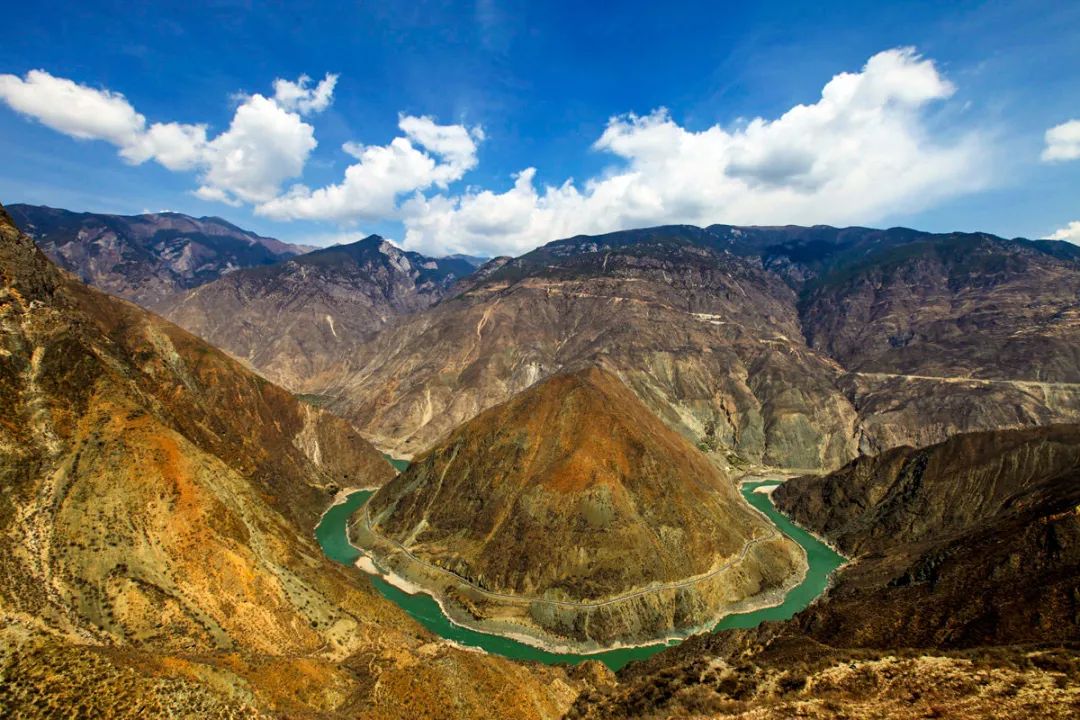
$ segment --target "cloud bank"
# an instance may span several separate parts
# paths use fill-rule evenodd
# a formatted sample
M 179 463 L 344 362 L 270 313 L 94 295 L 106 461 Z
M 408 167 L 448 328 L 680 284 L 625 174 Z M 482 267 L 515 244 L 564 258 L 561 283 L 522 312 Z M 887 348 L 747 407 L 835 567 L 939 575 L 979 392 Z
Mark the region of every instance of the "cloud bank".
M 1051 128 L 1045 132 L 1045 147 L 1041 155 L 1042 160 L 1048 162 L 1056 162 L 1080 159 L 1080 120 L 1074 119 Z
M 870 222 L 893 212 L 918 209 L 951 195 L 977 189 L 987 180 L 980 168 L 985 153 L 980 136 L 972 133 L 947 142 L 935 141 L 923 121 L 928 104 L 949 98 L 955 89 L 932 64 L 910 49 L 895 49 L 874 55 L 858 73 L 842 73 L 829 80 L 815 104 L 795 106 L 776 119 L 757 118 L 732 130 L 718 125 L 696 132 L 682 127 L 663 108 L 644 116 L 630 114 L 613 118 L 592 148 L 613 156 L 622 163 L 579 187 L 572 182 L 536 188 L 534 167 L 519 171 L 512 187 L 501 193 L 481 189 L 457 195 L 414 196 L 404 203 L 405 245 L 432 252 L 517 253 L 558 237 L 664 223 L 804 224 Z
M 13 75 L 0 75 L 0 98 L 18 112 L 60 132 L 79 139 L 106 141 L 116 146 L 122 159 L 136 165 L 152 160 L 173 171 L 198 171 L 201 185 L 196 192 L 202 198 L 233 204 L 263 202 L 277 196 L 284 181 L 299 176 L 316 144 L 313 127 L 300 117 L 328 107 L 337 76 L 329 75 L 314 88 L 308 88 L 308 78 L 302 77 L 296 82 L 275 80 L 275 95 L 271 99 L 257 93 L 242 98 L 228 129 L 210 140 L 206 125 L 169 122 L 148 124 L 144 116 L 136 111 L 123 95 L 104 89 L 97 89 L 54 76 L 42 70 L 32 70 L 23 78 Z
M 129 163 L 154 161 L 172 170 L 197 172 L 200 184 L 196 192 L 203 199 L 253 205 L 255 213 L 277 220 L 322 220 L 348 228 L 361 221 L 401 221 L 405 246 L 428 253 L 517 254 L 559 237 L 667 223 L 812 224 L 870 223 L 894 213 L 918 210 L 950 196 L 985 186 L 986 142 L 977 131 L 947 137 L 932 128 L 932 106 L 949 99 L 956 90 L 931 61 L 904 47 L 874 54 L 858 72 L 841 72 L 826 83 L 815 103 L 796 105 L 779 116 L 691 131 L 662 108 L 641 116 L 632 113 L 611 118 L 591 149 L 611 158 L 611 165 L 595 178 L 538 186 L 536 167 L 521 168 L 505 190 L 456 186 L 477 164 L 483 129 L 459 124 L 441 125 L 429 116 L 399 116 L 400 135 L 383 146 L 346 142 L 341 150 L 353 158 L 340 181 L 317 189 L 297 182 L 316 143 L 314 129 L 306 120 L 330 106 L 338 77 L 330 74 L 313 86 L 310 77 L 274 81 L 272 97 L 254 93 L 243 97 L 227 129 L 211 139 L 206 124 L 150 123 L 120 94 L 90 87 L 37 70 L 23 77 L 0 75 L 0 98 L 15 110 L 71 137 L 109 141 Z M 1044 158 L 1058 160 L 1080 155 L 1079 121 L 1049 130 Z

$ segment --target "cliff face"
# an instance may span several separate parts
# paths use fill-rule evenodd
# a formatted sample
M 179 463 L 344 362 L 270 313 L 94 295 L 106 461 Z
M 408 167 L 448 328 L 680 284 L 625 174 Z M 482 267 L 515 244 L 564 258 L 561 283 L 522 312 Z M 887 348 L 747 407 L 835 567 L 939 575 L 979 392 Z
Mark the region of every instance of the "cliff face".
M 423 310 L 445 296 L 454 283 L 473 272 L 475 260 L 459 258 L 434 259 L 401 250 L 376 235 L 355 243 L 322 249 L 270 266 L 237 271 L 159 304 L 156 309 L 185 328 L 252 365 L 270 379 L 295 390 L 324 386 L 342 373 L 351 359 L 374 335 L 400 317 Z
M 269 264 L 305 252 L 308 248 L 293 245 L 245 231 L 219 218 L 195 218 L 177 213 L 158 213 L 130 216 L 72 212 L 53 208 L 27 205 L 11 205 L 8 209 L 16 225 L 29 235 L 52 260 L 84 281 L 108 293 L 151 307 L 179 292 L 213 280 L 236 269 Z
M 579 610 L 564 606 L 558 621 L 533 610 L 532 620 L 539 627 L 572 640 L 606 642 L 646 638 L 705 623 L 749 597 L 774 591 L 800 576 L 805 562 L 795 547 L 737 497 L 733 484 L 683 438 L 666 427 L 614 376 L 595 367 L 554 376 L 468 422 L 373 496 L 360 521 L 368 528 L 423 561 L 487 592 L 509 595 L 508 603 L 544 605 L 541 599 L 583 605 Z M 634 602 L 614 599 L 697 578 L 672 596 L 650 603 L 650 616 L 635 618 Z M 393 564 L 398 553 L 376 542 L 375 553 Z M 479 619 L 497 613 L 486 607 Z M 407 573 L 411 562 L 398 560 Z
M 408 712 L 429 713 L 455 702 L 463 715 L 487 716 L 491 709 L 537 717 L 556 717 L 574 695 L 574 682 L 559 671 L 533 670 L 454 649 L 430 637 L 362 580 L 362 576 L 327 562 L 311 536 L 316 520 L 339 486 L 380 484 L 393 475 L 387 464 L 346 423 L 305 405 L 184 331 L 134 306 L 87 288 L 51 265 L 0 209 L 0 573 L 0 707 L 13 716 L 52 717 L 78 709 L 105 716 L 289 715 L 399 717 Z
M 928 445 L 958 433 L 1080 419 L 1080 385 L 1071 381 L 1079 366 L 1080 328 L 1075 322 L 1080 262 L 1053 246 L 970 235 L 935 236 L 915 231 L 819 228 L 698 228 L 675 226 L 560 240 L 502 264 L 459 288 L 462 294 L 389 328 L 358 350 L 345 373 L 307 388 L 330 398 L 330 406 L 357 422 L 376 443 L 406 456 L 423 450 L 465 420 L 563 368 L 597 362 L 614 369 L 661 419 L 700 447 L 713 450 L 733 463 L 833 469 L 857 456 L 904 444 Z
M 789 621 L 747 631 L 697 637 L 622 672 L 617 686 L 581 697 L 569 717 L 682 717 L 703 714 L 739 717 L 833 717 L 840 707 L 851 715 L 890 717 L 1070 717 L 1077 707 L 1080 672 L 1080 513 L 1080 428 L 1076 425 L 964 435 L 925 449 L 900 448 L 877 457 L 861 459 L 830 475 L 791 480 L 773 493 L 779 507 L 854 555 L 856 563 L 844 569 L 824 598 Z

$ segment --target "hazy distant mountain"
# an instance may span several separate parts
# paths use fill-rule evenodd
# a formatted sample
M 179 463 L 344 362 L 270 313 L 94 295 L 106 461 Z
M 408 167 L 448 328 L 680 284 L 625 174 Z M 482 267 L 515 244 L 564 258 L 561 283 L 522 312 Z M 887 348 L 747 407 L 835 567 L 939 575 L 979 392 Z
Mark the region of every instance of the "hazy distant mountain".
M 398 318 L 425 309 L 443 298 L 457 282 L 475 272 L 474 258 L 432 258 L 402 250 L 375 234 L 357 242 L 325 248 L 268 266 L 237 271 L 159 304 L 156 309 L 177 323 L 249 363 L 273 380 L 299 390 L 312 382 L 327 382 L 340 374 L 366 341 Z
M 237 269 L 268 264 L 306 252 L 312 248 L 293 245 L 249 232 L 216 217 L 196 218 L 177 213 L 158 213 L 129 216 L 74 212 L 42 206 L 14 204 L 7 208 L 18 227 L 28 234 L 54 262 L 74 273 L 84 281 L 114 295 L 151 307 L 177 292 L 208 282 Z

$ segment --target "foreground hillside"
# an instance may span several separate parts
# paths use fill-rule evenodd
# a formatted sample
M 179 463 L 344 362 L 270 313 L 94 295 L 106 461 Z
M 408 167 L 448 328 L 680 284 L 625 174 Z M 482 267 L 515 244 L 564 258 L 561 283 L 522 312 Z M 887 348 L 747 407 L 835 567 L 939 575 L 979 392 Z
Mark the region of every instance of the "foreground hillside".
M 483 274 L 458 296 L 387 329 L 361 348 L 341 378 L 320 378 L 304 389 L 330 397 L 330 408 L 354 420 L 376 444 L 406 455 L 422 451 L 464 421 L 561 369 L 596 362 L 614 370 L 660 418 L 695 444 L 727 458 L 732 465 L 761 464 L 791 468 L 835 468 L 858 456 L 902 444 L 925 445 L 960 432 L 1080 420 L 1080 325 L 1077 321 L 1080 262 L 1054 244 L 1009 241 L 985 235 L 931 235 L 903 229 L 751 228 L 673 226 L 556 241 Z
M 47 207 L 17 204 L 7 207 L 16 225 L 28 234 L 52 260 L 92 286 L 149 308 L 179 292 L 213 280 L 240 268 L 271 264 L 311 249 L 293 245 L 243 230 L 219 218 L 211 217 L 196 218 L 178 213 L 164 212 L 130 216 L 75 212 Z
M 623 672 L 618 685 L 600 694 L 582 696 L 570 715 L 579 718 L 700 716 L 773 718 L 792 717 L 944 717 L 953 718 L 1074 717 L 1080 706 L 1080 474 L 1080 427 L 1074 425 L 960 436 L 924 449 L 902 448 L 877 457 L 861 459 L 828 476 L 791 480 L 773 493 L 779 506 L 850 553 L 857 561 L 841 573 L 824 599 L 786 623 L 764 625 L 754 630 L 698 637 Z
M 393 475 L 388 465 L 346 423 L 308 407 L 184 331 L 135 307 L 85 287 L 53 266 L 0 210 L 0 627 L 0 714 L 9 717 L 103 716 L 140 717 L 322 716 L 373 717 L 558 717 L 581 685 L 560 670 L 528 667 L 457 649 L 429 635 L 376 593 L 359 573 L 327 562 L 311 536 L 318 515 L 341 487 L 382 484 Z
M 353 529 L 359 545 L 372 548 L 380 563 L 435 591 L 469 624 L 534 636 L 553 644 L 592 647 L 667 637 L 673 632 L 713 626 L 722 615 L 754 605 L 773 604 L 806 573 L 806 560 L 799 548 L 743 502 L 732 483 L 699 451 L 657 419 L 616 377 L 593 366 L 551 377 L 463 425 L 372 496 Z

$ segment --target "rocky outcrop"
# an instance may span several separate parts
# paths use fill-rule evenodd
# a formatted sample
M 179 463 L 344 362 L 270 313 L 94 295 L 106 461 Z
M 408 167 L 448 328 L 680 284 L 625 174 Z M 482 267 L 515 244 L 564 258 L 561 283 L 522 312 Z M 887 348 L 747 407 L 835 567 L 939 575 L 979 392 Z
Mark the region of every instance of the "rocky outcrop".
M 324 387 L 346 372 L 355 356 L 375 334 L 403 316 L 423 310 L 444 297 L 455 283 L 473 273 L 475 259 L 459 258 L 434 259 L 400 249 L 375 235 L 355 243 L 322 249 L 270 266 L 237 271 L 163 303 L 156 308 L 176 323 L 250 364 L 270 379 L 298 392 Z
M 754 601 L 772 601 L 806 572 L 802 552 L 738 498 L 734 485 L 681 436 L 666 428 L 613 374 L 591 367 L 554 376 L 466 423 L 373 496 L 358 518 L 355 539 L 377 559 L 472 615 L 472 624 L 488 629 L 509 628 L 559 644 L 599 646 L 664 637 L 671 632 L 710 625 L 725 613 Z
M 432 637 L 374 590 L 359 573 L 328 562 L 311 536 L 319 514 L 340 487 L 380 484 L 393 475 L 387 463 L 343 421 L 312 408 L 175 326 L 130 304 L 86 287 L 50 263 L 0 210 L 0 564 L 0 707 L 6 717 L 50 717 L 77 714 L 110 717 L 294 716 L 371 717 L 433 716 L 452 706 L 460 717 L 558 717 L 583 684 L 557 669 L 531 668 L 455 648 Z
M 11 205 L 8 210 L 17 226 L 34 239 L 48 257 L 92 286 L 152 309 L 167 298 L 241 268 L 270 264 L 305 252 L 311 248 L 293 245 L 243 230 L 219 218 L 211 217 L 196 218 L 181 214 L 167 212 L 128 216 L 73 212 L 41 206 Z

